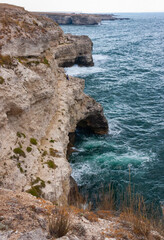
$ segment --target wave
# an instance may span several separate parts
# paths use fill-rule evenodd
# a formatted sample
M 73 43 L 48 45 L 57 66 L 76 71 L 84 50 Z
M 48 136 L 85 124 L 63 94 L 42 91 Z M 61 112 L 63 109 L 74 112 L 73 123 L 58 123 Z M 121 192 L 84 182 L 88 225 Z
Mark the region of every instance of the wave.
M 75 65 L 72 67 L 65 68 L 66 74 L 73 76 L 83 77 L 84 76 L 97 73 L 105 72 L 106 70 L 104 68 L 100 67 L 100 62 L 103 63 L 107 61 L 108 61 L 109 57 L 109 56 L 101 54 L 94 54 L 93 56 L 93 60 L 95 65 L 92 67 L 80 67 L 77 65 Z
M 103 72 L 106 70 L 104 69 L 103 68 L 94 66 L 95 67 L 80 67 L 77 65 L 74 66 L 69 68 L 65 68 L 66 74 L 73 76 L 83 77 L 84 76 L 97 73 Z
M 93 59 L 95 63 L 100 61 L 104 61 L 103 62 L 108 60 L 109 58 L 109 56 L 101 54 L 94 54 L 93 57 Z

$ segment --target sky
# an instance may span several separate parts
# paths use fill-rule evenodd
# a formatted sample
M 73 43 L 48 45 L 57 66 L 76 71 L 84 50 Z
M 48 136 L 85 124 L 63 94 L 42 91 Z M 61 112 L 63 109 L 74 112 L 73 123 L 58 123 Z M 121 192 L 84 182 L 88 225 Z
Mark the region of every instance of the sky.
M 44 11 L 53 12 L 57 11 L 62 12 L 69 12 L 102 13 L 108 13 L 129 12 L 164 12 L 164 0 L 80 0 L 82 1 L 74 0 L 0 0 L 0 3 L 6 3 L 24 7 L 26 10 L 31 11 Z

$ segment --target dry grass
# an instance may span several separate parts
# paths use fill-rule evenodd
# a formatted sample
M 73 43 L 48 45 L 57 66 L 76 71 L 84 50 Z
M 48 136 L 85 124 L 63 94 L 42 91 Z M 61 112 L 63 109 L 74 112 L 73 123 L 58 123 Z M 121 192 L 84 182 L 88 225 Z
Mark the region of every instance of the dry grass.
M 83 197 L 79 192 L 78 186 L 77 186 L 75 182 L 71 188 L 70 192 L 69 193 L 68 200 L 68 204 L 71 206 L 73 206 L 77 208 L 77 209 L 88 210 L 88 212 L 91 208 L 91 204 L 88 204 L 87 201 L 87 197 Z
M 91 212 L 86 212 L 85 211 L 84 216 L 88 221 L 93 222 L 98 222 L 98 217 L 95 213 L 90 211 Z
M 111 184 L 109 184 L 109 188 L 107 189 L 109 189 L 107 193 L 103 192 L 105 191 L 103 189 L 102 192 L 99 194 L 100 202 L 98 205 L 98 208 L 102 210 L 115 210 L 115 196 L 113 186 L 112 188 Z
M 71 207 L 73 213 L 78 215 L 83 216 L 91 222 L 97 222 L 99 218 L 108 220 L 117 219 L 118 223 L 117 228 L 114 229 L 111 235 L 117 239 L 124 239 L 128 240 L 130 239 L 137 240 L 135 239 L 150 240 L 155 240 L 162 239 L 158 233 L 155 237 L 152 233 L 153 230 L 158 232 L 162 236 L 164 236 L 164 225 L 162 221 L 154 221 L 150 216 L 148 217 L 147 207 L 145 202 L 142 196 L 136 194 L 134 188 L 131 187 L 130 183 L 124 192 L 116 192 L 111 185 L 109 185 L 108 192 L 102 191 L 99 196 L 99 203 L 97 203 L 97 211 L 93 212 L 90 207 L 89 209 L 82 208 L 82 206 L 87 205 L 87 201 L 79 195 L 78 189 L 74 189 L 73 194 L 73 198 L 71 195 L 72 203 L 77 206 Z M 155 214 L 152 213 L 152 215 L 155 219 Z M 152 205 L 152 209 L 156 209 Z
M 68 212 L 67 212 L 63 209 L 58 209 L 56 212 L 56 213 L 49 217 L 49 232 L 52 237 L 54 237 L 58 238 L 64 236 L 71 230 L 71 226 L 70 219 Z
M 129 184 L 124 193 L 117 193 L 117 199 L 116 198 L 113 188 L 109 184 L 109 193 L 103 194 L 100 202 L 98 206 L 99 210 L 97 211 L 97 215 L 101 218 L 106 219 L 110 219 L 110 217 L 119 216 L 119 224 L 120 226 L 113 230 L 113 236 L 117 239 L 141 239 L 143 240 L 162 239 L 160 236 L 164 237 L 164 221 L 158 218 L 158 221 L 154 221 L 156 214 L 152 212 L 148 217 L 148 212 L 146 204 L 142 196 L 136 194 L 134 188 L 131 187 L 131 184 Z M 161 235 L 154 236 L 152 233 L 153 230 L 158 232 Z M 155 207 L 151 206 L 152 209 L 155 209 Z M 104 210 L 102 213 L 102 208 Z
M 98 217 L 99 218 L 109 220 L 113 217 L 113 212 L 112 211 L 104 210 L 100 210 L 96 211 L 96 213 Z
M 139 215 L 131 211 L 128 211 L 121 213 L 120 218 L 122 221 L 123 226 L 128 227 L 129 227 L 130 231 L 136 235 L 136 236 L 140 236 L 144 239 L 148 239 L 149 235 L 150 235 L 151 227 L 150 221 L 145 217 L 144 216 L 139 214 Z
M 69 211 L 74 214 L 79 216 L 83 216 L 85 212 L 86 211 L 82 209 L 75 206 L 69 206 Z
M 12 58 L 8 55 L 1 55 L 0 53 L 0 65 L 3 65 L 1 66 L 5 65 L 9 66 L 12 65 Z

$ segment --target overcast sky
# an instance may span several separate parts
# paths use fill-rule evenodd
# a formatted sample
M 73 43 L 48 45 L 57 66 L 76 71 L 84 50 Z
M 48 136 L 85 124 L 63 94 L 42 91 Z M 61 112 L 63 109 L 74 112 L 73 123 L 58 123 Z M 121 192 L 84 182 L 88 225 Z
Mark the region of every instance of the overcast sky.
M 81 1 L 75 0 L 0 0 L 0 3 L 6 3 L 25 7 L 26 10 L 33 11 L 62 11 L 73 12 L 91 12 L 89 13 L 98 12 L 110 13 L 115 12 L 164 12 L 164 0 L 79 0 Z

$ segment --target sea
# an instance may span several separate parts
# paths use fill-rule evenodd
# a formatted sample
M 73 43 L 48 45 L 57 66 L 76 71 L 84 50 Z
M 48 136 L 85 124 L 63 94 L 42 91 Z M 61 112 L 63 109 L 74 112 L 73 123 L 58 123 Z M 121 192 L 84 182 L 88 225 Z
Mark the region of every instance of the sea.
M 109 134 L 101 136 L 78 130 L 76 132 L 75 152 L 71 155 L 70 159 L 72 170 L 72 176 L 76 181 L 82 194 L 96 195 L 104 185 L 106 188 L 110 183 L 117 189 L 125 189 L 129 183 L 134 186 L 135 191 L 144 196 L 147 202 L 164 203 L 164 13 L 125 13 L 118 16 L 131 18 L 129 20 L 115 21 L 102 21 L 101 25 L 87 26 L 78 26 L 68 25 L 62 26 L 63 32 L 78 35 L 88 35 L 93 42 L 93 51 L 94 67 L 82 67 L 74 66 L 64 70 L 70 75 L 85 79 L 85 93 L 92 97 L 103 106 L 104 112 L 109 124 Z

